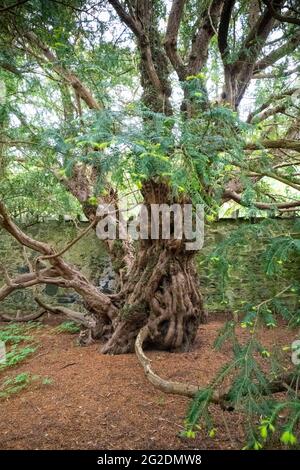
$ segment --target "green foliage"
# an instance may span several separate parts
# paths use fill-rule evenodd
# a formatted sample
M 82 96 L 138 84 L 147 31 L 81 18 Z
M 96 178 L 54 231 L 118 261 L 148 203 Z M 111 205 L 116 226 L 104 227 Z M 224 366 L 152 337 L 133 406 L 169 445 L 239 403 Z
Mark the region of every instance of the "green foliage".
M 12 323 L 0 329 L 0 340 L 3 341 L 8 348 L 6 355 L 6 362 L 0 365 L 0 371 L 7 368 L 12 367 L 22 362 L 29 356 L 34 353 L 37 349 L 37 345 L 32 341 L 34 341 L 32 336 L 28 334 L 33 330 L 41 327 L 41 324 L 32 322 L 24 324 Z
M 33 375 L 28 372 L 23 372 L 8 378 L 2 381 L 0 385 L 0 399 L 6 399 L 13 395 L 18 393 L 33 383 L 40 383 L 43 385 L 49 385 L 52 383 L 52 379 L 48 377 L 42 377 L 38 375 Z
M 276 438 L 286 445 L 294 445 L 298 442 L 295 434 L 300 417 L 300 405 L 296 390 L 293 388 L 299 379 L 300 370 L 298 365 L 292 371 L 291 385 L 284 399 L 278 398 L 269 393 L 269 383 L 278 376 L 278 370 L 276 375 L 266 371 L 266 367 L 270 361 L 270 352 L 265 349 L 255 337 L 254 331 L 251 332 L 250 339 L 244 344 L 239 343 L 236 337 L 232 321 L 220 333 L 221 341 L 231 341 L 233 346 L 233 358 L 221 368 L 207 388 L 200 390 L 197 396 L 193 401 L 187 414 L 184 435 L 188 437 L 195 437 L 196 433 L 206 431 L 209 435 L 214 428 L 214 424 L 210 408 L 215 396 L 219 397 L 223 392 L 223 405 L 227 410 L 234 409 L 244 412 L 245 416 L 245 430 L 248 437 L 245 449 L 253 449 L 258 450 L 267 445 L 269 440 Z M 216 346 L 221 347 L 220 337 L 217 339 Z M 224 384 L 228 383 L 229 378 L 230 387 L 225 389 Z M 255 424 L 260 415 L 260 425 Z M 284 421 L 278 417 L 282 417 L 282 412 L 285 417 Z
M 300 255 L 300 239 L 297 239 L 291 236 L 282 236 L 280 237 L 276 237 L 271 240 L 267 249 L 264 256 L 265 262 L 265 271 L 267 275 L 272 275 L 278 271 L 282 265 L 290 259 L 290 257 Z M 300 236 L 300 232 L 298 235 Z
M 0 340 L 8 344 L 15 345 L 20 344 L 18 343 L 32 341 L 32 336 L 28 334 L 34 330 L 41 328 L 42 324 L 35 322 L 29 322 L 24 324 L 20 323 L 10 323 L 6 326 L 2 326 L 0 330 Z
M 297 445 L 297 426 L 300 416 L 299 400 L 295 388 L 300 372 L 299 366 L 290 367 L 288 371 L 292 374 L 291 385 L 283 399 L 269 393 L 269 383 L 286 372 L 286 355 L 291 353 L 289 346 L 283 346 L 279 354 L 278 348 L 268 348 L 258 340 L 257 334 L 261 326 L 274 329 L 277 325 L 280 317 L 291 327 L 299 327 L 300 321 L 299 299 L 300 285 L 296 270 L 295 279 L 291 278 L 289 284 L 284 284 L 268 298 L 263 298 L 258 304 L 248 299 L 242 299 L 240 309 L 235 312 L 235 320 L 227 321 L 216 339 L 214 346 L 218 351 L 226 344 L 232 348 L 232 358 L 221 368 L 207 388 L 200 390 L 187 413 L 185 436 L 194 438 L 197 432 L 210 432 L 214 425 L 210 408 L 215 396 L 223 395 L 225 409 L 233 408 L 244 413 L 247 442 L 244 448 L 258 450 L 274 442 L 289 446 Z M 251 246 L 251 240 L 261 238 L 262 248 L 257 264 L 262 276 L 267 275 L 274 278 L 278 275 L 281 280 L 284 269 L 288 269 L 292 262 L 297 263 L 299 255 L 299 223 L 291 224 L 287 236 L 278 235 L 276 220 L 266 220 L 252 224 L 244 224 L 221 241 L 212 253 L 208 254 L 207 261 L 219 280 L 218 286 L 226 293 L 226 288 L 231 279 L 236 253 L 240 255 L 243 247 Z M 248 339 L 242 342 L 238 340 L 236 330 L 238 326 L 244 329 Z M 257 420 L 260 416 L 260 423 L 257 427 Z M 277 418 L 283 414 L 284 420 Z M 257 277 L 257 270 L 252 274 Z
M 0 371 L 6 368 L 14 366 L 22 362 L 29 356 L 34 353 L 37 349 L 37 347 L 32 345 L 30 345 L 22 347 L 14 345 L 10 348 L 10 349 L 6 354 L 6 361 L 4 364 L 0 364 Z
M 80 330 L 80 328 L 78 324 L 72 321 L 65 321 L 55 328 L 58 333 L 66 333 L 75 334 L 79 332 Z

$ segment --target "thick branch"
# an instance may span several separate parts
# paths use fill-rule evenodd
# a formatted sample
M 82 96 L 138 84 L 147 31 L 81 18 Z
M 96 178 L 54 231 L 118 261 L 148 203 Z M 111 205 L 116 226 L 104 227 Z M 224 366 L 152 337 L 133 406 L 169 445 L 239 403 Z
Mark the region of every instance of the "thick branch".
M 225 0 L 222 10 L 221 15 L 218 33 L 218 44 L 222 59 L 224 62 L 229 53 L 228 46 L 228 37 L 229 27 L 232 11 L 236 0 Z
M 9 216 L 2 202 L 0 200 L 0 225 L 6 230 L 22 245 L 39 252 L 44 255 L 48 255 L 53 254 L 53 249 L 47 244 L 36 240 L 32 238 L 26 234 L 16 225 L 14 223 Z
M 210 41 L 213 36 L 216 32 L 216 30 L 221 10 L 224 0 L 213 0 L 213 1 L 209 8 L 205 13 L 202 18 L 199 19 L 199 27 L 197 32 L 192 41 L 192 45 L 188 61 L 187 72 L 188 75 L 194 75 L 198 73 L 205 64 L 207 60 L 208 54 L 208 49 Z
M 122 3 L 117 0 L 109 0 L 109 2 L 113 7 L 122 21 L 128 26 L 135 35 L 136 37 L 140 37 L 142 31 L 138 22 L 134 17 L 127 13 L 125 8 L 122 4 Z
M 0 225 L 6 230 L 22 245 L 39 252 L 47 258 L 52 267 L 45 270 L 38 270 L 23 277 L 15 279 L 0 289 L 0 301 L 16 289 L 28 287 L 38 284 L 53 284 L 67 288 L 72 288 L 84 298 L 90 310 L 100 315 L 111 318 L 116 314 L 116 308 L 109 297 L 98 290 L 76 267 L 71 265 L 58 256 L 51 256 L 57 254 L 55 250 L 47 244 L 36 240 L 25 234 L 17 225 L 13 223 L 6 211 L 4 206 L 0 201 Z
M 46 313 L 46 310 L 39 310 L 39 311 L 27 315 L 19 316 L 12 316 L 8 314 L 2 313 L 0 311 L 0 318 L 2 321 L 9 322 L 29 322 L 37 320 L 39 318 Z
M 144 370 L 146 376 L 149 381 L 157 388 L 165 393 L 181 395 L 194 398 L 200 389 L 199 387 L 192 385 L 188 385 L 183 383 L 175 382 L 170 381 L 163 379 L 153 372 L 151 366 L 151 362 L 144 353 L 143 348 L 143 344 L 147 337 L 149 333 L 148 325 L 141 329 L 137 337 L 135 344 L 135 351 L 139 362 L 142 366 Z
M 76 311 L 65 307 L 59 306 L 53 306 L 45 303 L 39 298 L 35 296 L 35 300 L 44 310 L 54 314 L 60 314 L 64 315 L 68 318 L 88 328 L 95 328 L 96 324 L 95 319 L 91 315 Z
M 136 11 L 139 7 L 139 15 L 133 16 L 127 13 L 124 6 L 117 0 L 109 0 L 109 3 L 112 5 L 122 21 L 130 28 L 137 38 L 142 58 L 146 68 L 148 76 L 153 86 L 159 93 L 164 94 L 164 88 L 155 67 L 152 54 L 149 38 L 149 27 L 148 22 L 150 14 L 149 10 L 150 6 L 141 1 L 136 6 Z
M 0 288 L 0 302 L 16 290 L 34 286 L 38 284 L 44 283 L 44 276 L 46 276 L 49 280 L 51 276 L 55 276 L 57 275 L 56 271 L 52 268 L 47 268 L 42 270 L 37 274 L 36 272 L 32 273 L 28 273 L 21 275 L 9 280 L 5 285 Z
M 165 39 L 164 44 L 167 55 L 177 73 L 180 80 L 184 80 L 186 73 L 186 68 L 181 57 L 180 56 L 177 51 L 178 31 L 179 33 L 180 24 L 186 0 L 173 0 L 171 9 L 168 20 Z

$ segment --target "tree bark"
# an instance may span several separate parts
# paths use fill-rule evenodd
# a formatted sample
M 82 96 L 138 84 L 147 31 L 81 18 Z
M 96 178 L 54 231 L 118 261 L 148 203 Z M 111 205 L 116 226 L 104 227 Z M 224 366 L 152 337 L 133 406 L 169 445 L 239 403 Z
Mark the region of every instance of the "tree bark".
M 119 305 L 119 313 L 114 323 L 112 336 L 102 348 L 102 352 L 116 354 L 134 351 L 134 342 L 141 327 L 147 325 L 149 332 L 147 345 L 159 349 L 177 351 L 188 350 L 194 341 L 199 324 L 206 320 L 201 296 L 199 289 L 198 275 L 194 264 L 195 252 L 186 249 L 184 240 L 175 239 L 173 226 L 170 239 L 161 239 L 161 229 L 159 239 L 139 240 L 134 261 L 124 280 L 122 290 L 111 299 Z M 145 205 L 171 203 L 168 184 L 158 179 L 157 181 L 152 180 L 145 183 L 142 189 Z M 151 232 L 151 222 L 147 229 Z

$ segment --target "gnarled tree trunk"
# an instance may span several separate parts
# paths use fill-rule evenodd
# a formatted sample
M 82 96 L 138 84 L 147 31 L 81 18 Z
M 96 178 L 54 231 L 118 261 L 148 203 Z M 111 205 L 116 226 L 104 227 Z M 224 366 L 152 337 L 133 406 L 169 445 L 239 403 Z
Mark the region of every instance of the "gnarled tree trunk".
M 113 318 L 110 337 L 102 347 L 102 352 L 116 354 L 129 352 L 133 351 L 135 339 L 141 327 L 147 325 L 149 333 L 148 344 L 156 348 L 168 350 L 188 350 L 194 340 L 199 324 L 205 320 L 201 295 L 199 291 L 198 275 L 194 264 L 195 252 L 186 249 L 185 240 L 174 238 L 174 221 L 170 225 L 170 239 L 162 239 L 162 229 L 160 220 L 159 235 L 158 239 L 142 239 L 138 241 L 134 260 L 124 278 L 120 292 L 109 297 L 118 308 L 118 314 Z M 171 203 L 168 184 L 160 179 L 147 181 L 144 185 L 142 190 L 145 205 Z M 151 216 L 148 220 L 148 231 L 151 232 Z
M 205 319 L 204 315 L 201 297 L 198 288 L 197 274 L 194 265 L 193 255 L 179 247 L 174 247 L 172 240 L 158 243 L 142 243 L 124 292 L 121 292 L 122 304 L 111 337 L 102 348 L 102 352 L 116 354 L 124 353 L 133 351 L 135 339 L 142 326 L 148 325 L 149 330 L 148 345 L 161 349 L 177 351 L 188 350 L 195 338 L 198 326 Z

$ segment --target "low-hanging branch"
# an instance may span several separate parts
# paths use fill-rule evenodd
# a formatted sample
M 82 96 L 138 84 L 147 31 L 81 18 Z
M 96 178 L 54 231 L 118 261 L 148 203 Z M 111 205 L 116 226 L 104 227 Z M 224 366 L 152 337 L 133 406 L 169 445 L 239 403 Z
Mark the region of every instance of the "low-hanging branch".
M 0 312 L 0 318 L 2 321 L 9 322 L 29 322 L 34 321 L 38 319 L 46 313 L 46 312 L 45 308 L 41 310 L 36 311 L 38 312 L 30 313 L 25 315 L 19 316 L 17 312 L 17 315 L 12 317 L 12 316 L 6 313 L 4 313 Z

